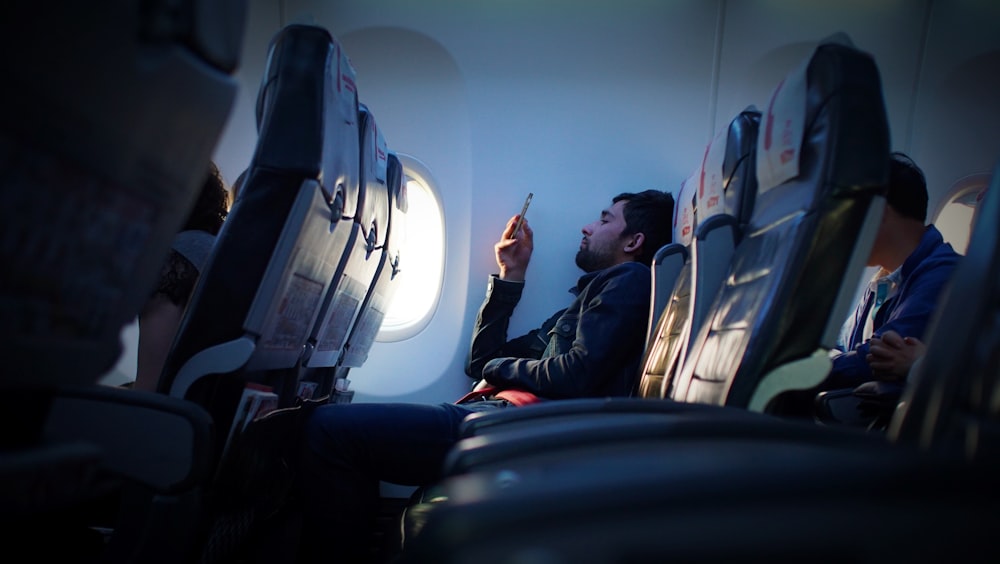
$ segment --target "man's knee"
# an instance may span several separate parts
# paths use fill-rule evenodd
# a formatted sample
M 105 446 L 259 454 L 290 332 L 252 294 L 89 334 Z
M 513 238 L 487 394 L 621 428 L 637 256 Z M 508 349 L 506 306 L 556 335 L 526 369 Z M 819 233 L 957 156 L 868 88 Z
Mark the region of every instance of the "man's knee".
M 346 440 L 350 440 L 356 421 L 351 415 L 352 410 L 350 405 L 330 405 L 320 406 L 311 415 L 306 422 L 304 428 L 304 434 L 305 444 L 309 452 L 326 451 L 339 447 Z

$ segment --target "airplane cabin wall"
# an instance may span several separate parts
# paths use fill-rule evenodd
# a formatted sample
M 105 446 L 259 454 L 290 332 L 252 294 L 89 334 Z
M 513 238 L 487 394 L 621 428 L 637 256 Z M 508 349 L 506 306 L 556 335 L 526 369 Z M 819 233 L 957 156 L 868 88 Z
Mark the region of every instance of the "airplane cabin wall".
M 447 247 L 443 298 L 429 327 L 407 342 L 376 343 L 366 365 L 350 372 L 356 401 L 451 401 L 466 391 L 470 382 L 462 371 L 471 329 L 489 274 L 496 271 L 492 248 L 508 218 L 518 212 L 527 192 L 536 194 L 527 216 L 535 235 L 535 249 L 524 296 L 511 323 L 510 335 L 524 333 L 569 299 L 566 292 L 580 273 L 573 263 L 583 227 L 619 192 L 656 188 L 674 192 L 699 161 L 707 141 L 750 102 L 764 109 L 774 85 L 815 48 L 816 41 L 838 31 L 847 32 L 857 47 L 872 53 L 881 69 L 894 148 L 909 152 L 928 174 L 932 210 L 949 185 L 966 174 L 988 171 L 1000 156 L 997 139 L 1000 111 L 990 95 L 997 92 L 1000 16 L 991 1 L 848 0 L 800 2 L 793 0 L 619 0 L 615 2 L 568 0 L 508 0 L 503 2 L 376 0 L 250 0 L 242 64 L 237 76 L 242 88 L 215 157 L 230 183 L 250 161 L 256 139 L 253 108 L 269 40 L 282 25 L 296 22 L 322 24 L 341 41 L 356 71 L 360 100 L 370 107 L 392 150 L 415 157 L 430 170 L 445 207 Z

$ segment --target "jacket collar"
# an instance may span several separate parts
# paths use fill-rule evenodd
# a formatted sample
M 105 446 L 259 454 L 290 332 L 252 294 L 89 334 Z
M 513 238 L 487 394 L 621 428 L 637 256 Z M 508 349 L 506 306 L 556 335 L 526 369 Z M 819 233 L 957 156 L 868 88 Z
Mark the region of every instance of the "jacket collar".
M 926 226 L 924 233 L 918 246 L 904 262 L 901 267 L 901 279 L 906 279 L 913 271 L 916 267 L 935 251 L 935 249 L 943 243 L 943 237 L 939 230 L 932 224 Z

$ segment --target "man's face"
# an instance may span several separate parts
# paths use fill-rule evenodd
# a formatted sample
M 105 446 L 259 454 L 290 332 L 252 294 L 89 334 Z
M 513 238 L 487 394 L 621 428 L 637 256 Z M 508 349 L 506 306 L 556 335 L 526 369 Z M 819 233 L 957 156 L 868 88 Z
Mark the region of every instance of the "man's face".
M 607 209 L 601 212 L 600 219 L 583 227 L 582 231 L 583 237 L 576 258 L 576 265 L 586 272 L 592 272 L 613 266 L 626 260 L 628 256 L 624 249 L 626 241 L 622 234 L 625 230 L 626 224 L 624 217 L 625 200 L 620 200 Z
M 886 205 L 867 262 L 865 266 L 872 267 L 882 267 L 885 262 L 885 253 L 891 239 L 891 231 L 898 228 L 897 215 L 892 208 Z

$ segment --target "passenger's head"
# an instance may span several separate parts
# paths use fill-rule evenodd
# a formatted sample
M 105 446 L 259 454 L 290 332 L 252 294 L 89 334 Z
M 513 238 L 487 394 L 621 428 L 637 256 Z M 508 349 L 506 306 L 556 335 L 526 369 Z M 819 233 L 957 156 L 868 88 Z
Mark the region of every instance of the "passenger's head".
M 219 169 L 214 162 L 210 162 L 207 176 L 203 184 L 199 195 L 189 215 L 183 230 L 200 230 L 214 234 L 218 234 L 228 213 L 228 192 Z
M 602 211 L 600 219 L 582 228 L 584 237 L 576 257 L 576 265 L 587 272 L 591 272 L 633 260 L 648 265 L 658 249 L 671 241 L 672 234 L 671 223 L 674 205 L 672 194 L 656 190 L 647 190 L 639 193 L 622 193 L 613 198 L 611 207 Z
M 928 195 L 925 177 L 922 171 L 910 157 L 901 152 L 893 152 L 890 157 L 890 174 L 887 195 L 887 205 L 891 206 L 900 216 L 924 223 L 926 219 L 928 203 Z
M 890 172 L 886 200 L 886 205 L 867 264 L 869 266 L 878 266 L 891 271 L 895 270 L 918 245 L 924 233 L 928 202 L 928 196 L 925 178 L 921 170 L 909 156 L 899 152 L 890 154 Z

